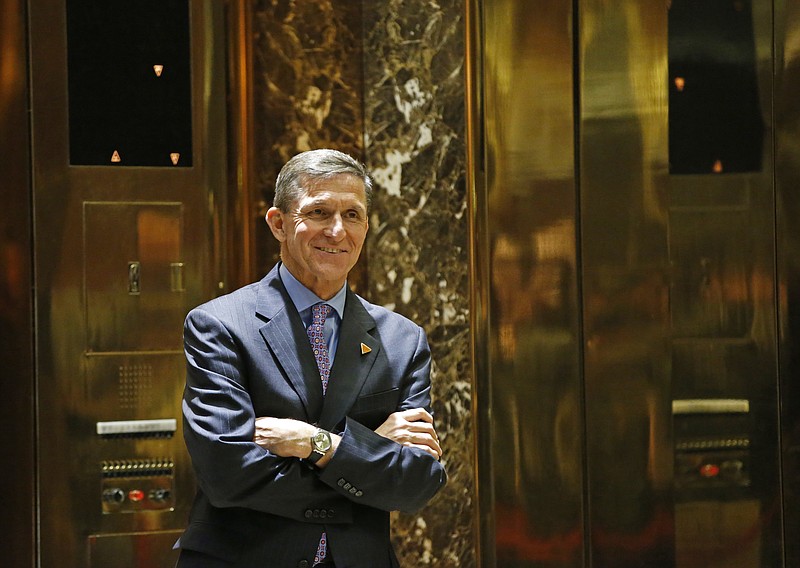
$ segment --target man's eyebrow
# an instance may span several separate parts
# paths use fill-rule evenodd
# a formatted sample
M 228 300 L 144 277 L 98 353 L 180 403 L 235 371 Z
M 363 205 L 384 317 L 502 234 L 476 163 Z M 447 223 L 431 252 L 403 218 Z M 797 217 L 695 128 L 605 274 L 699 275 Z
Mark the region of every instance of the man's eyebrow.
M 302 206 L 301 210 L 307 210 L 317 208 L 329 208 L 330 204 L 324 199 L 314 198 Z M 345 205 L 344 210 L 357 210 L 363 212 L 367 212 L 367 207 L 363 203 L 357 202 Z
M 318 199 L 314 199 L 304 204 L 303 203 L 302 209 L 305 209 L 303 210 L 319 207 L 321 207 L 325 205 L 325 201 L 323 200 Z

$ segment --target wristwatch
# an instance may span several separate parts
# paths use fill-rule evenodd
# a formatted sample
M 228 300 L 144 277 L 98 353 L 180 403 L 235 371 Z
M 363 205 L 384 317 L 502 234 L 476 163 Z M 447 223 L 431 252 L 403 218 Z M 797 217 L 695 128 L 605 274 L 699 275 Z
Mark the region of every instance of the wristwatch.
M 321 458 L 325 456 L 332 446 L 331 436 L 329 432 L 318 428 L 310 439 L 312 448 L 311 454 L 306 459 L 312 464 L 316 464 Z

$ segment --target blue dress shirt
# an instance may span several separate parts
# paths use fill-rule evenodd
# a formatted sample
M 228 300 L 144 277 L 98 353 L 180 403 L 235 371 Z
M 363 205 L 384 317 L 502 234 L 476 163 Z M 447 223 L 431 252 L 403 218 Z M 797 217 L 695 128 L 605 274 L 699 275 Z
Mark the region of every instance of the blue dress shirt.
M 346 283 L 330 300 L 322 300 L 294 277 L 282 262 L 279 269 L 281 279 L 307 330 L 312 320 L 312 306 L 318 303 L 323 302 L 332 306 L 333 310 L 327 318 L 323 327 L 323 333 L 328 350 L 330 363 L 332 368 L 338 343 L 340 327 L 346 299 Z

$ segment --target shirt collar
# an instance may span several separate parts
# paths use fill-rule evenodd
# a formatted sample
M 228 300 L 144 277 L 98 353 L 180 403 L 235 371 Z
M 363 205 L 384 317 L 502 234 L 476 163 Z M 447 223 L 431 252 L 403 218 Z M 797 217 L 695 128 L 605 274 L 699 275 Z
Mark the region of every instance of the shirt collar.
M 345 305 L 347 284 L 345 283 L 339 291 L 329 300 L 323 300 L 297 280 L 285 266 L 282 262 L 279 267 L 279 272 L 282 282 L 298 312 L 302 314 L 306 310 L 310 309 L 313 305 L 322 302 L 331 305 L 338 315 L 341 321 Z

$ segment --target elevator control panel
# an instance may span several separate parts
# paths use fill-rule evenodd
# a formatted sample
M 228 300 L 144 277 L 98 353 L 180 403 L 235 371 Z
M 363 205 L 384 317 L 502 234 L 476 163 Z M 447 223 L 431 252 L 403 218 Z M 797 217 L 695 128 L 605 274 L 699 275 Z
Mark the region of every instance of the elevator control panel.
M 172 510 L 175 505 L 174 476 L 174 460 L 167 457 L 151 459 L 110 460 L 101 463 L 101 476 L 100 499 L 103 513 L 129 513 L 148 510 Z
M 150 510 L 172 510 L 175 506 L 175 461 L 173 457 L 134 457 L 127 459 L 105 459 L 100 464 L 101 475 L 100 498 L 103 513 L 128 513 Z M 96 422 L 96 434 L 105 440 L 131 440 L 172 438 L 177 429 L 177 420 L 173 418 L 157 419 L 108 421 Z
M 673 401 L 673 422 L 675 430 L 675 461 L 674 482 L 678 497 L 690 500 L 699 496 L 737 498 L 747 494 L 751 484 L 751 435 L 752 427 L 749 401 L 744 399 L 686 399 Z

